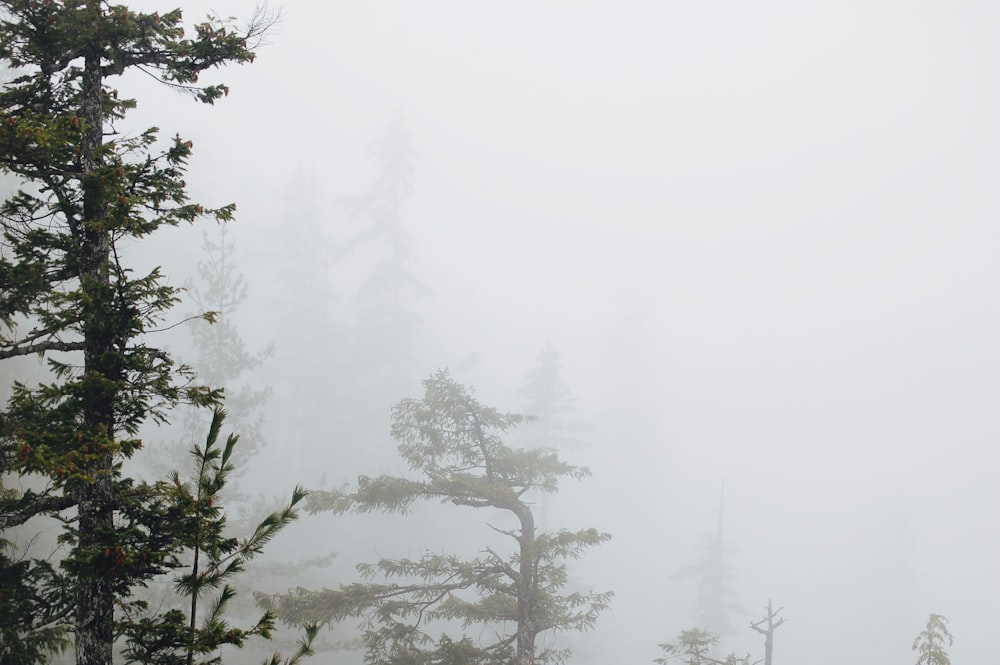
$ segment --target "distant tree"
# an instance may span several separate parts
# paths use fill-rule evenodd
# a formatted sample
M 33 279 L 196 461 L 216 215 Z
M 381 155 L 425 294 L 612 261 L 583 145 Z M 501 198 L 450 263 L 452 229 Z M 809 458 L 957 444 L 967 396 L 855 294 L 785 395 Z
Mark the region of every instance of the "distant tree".
M 268 387 L 254 387 L 246 382 L 247 375 L 260 367 L 272 354 L 272 346 L 258 352 L 250 352 L 236 324 L 235 315 L 248 296 L 248 287 L 244 273 L 239 272 L 235 258 L 235 242 L 229 239 L 228 227 L 224 224 L 218 226 L 217 241 L 204 234 L 202 249 L 205 257 L 198 265 L 198 279 L 188 288 L 197 311 L 210 312 L 214 323 L 196 322 L 191 329 L 195 345 L 199 378 L 207 384 L 224 389 L 227 414 L 234 428 L 240 431 L 246 454 L 252 454 L 263 445 L 261 430 L 264 407 L 271 392 Z M 189 418 L 185 424 L 188 431 L 200 426 L 201 418 Z
M 357 469 L 369 467 L 377 461 L 374 452 L 385 443 L 385 416 L 397 399 L 424 374 L 418 363 L 420 330 L 419 300 L 429 292 L 413 272 L 414 247 L 405 212 L 413 191 L 416 156 L 411 135 L 401 114 L 394 115 L 385 132 L 370 145 L 371 178 L 360 192 L 336 200 L 346 217 L 337 221 L 337 243 L 331 260 L 333 281 L 347 296 L 337 332 L 338 347 L 327 354 L 335 359 L 330 389 L 339 397 L 329 411 L 341 420 L 343 432 L 353 441 L 344 463 Z
M 580 479 L 590 475 L 587 469 L 568 465 L 549 449 L 511 449 L 503 443 L 502 436 L 525 419 L 480 404 L 469 389 L 456 383 L 444 370 L 424 381 L 424 398 L 403 400 L 393 410 L 392 434 L 399 442 L 399 454 L 418 478 L 386 476 L 360 478 L 354 493 L 316 492 L 309 501 L 310 511 L 405 512 L 415 501 L 428 500 L 470 508 L 499 510 L 513 522 L 509 529 L 491 525 L 490 530 L 513 540 L 513 553 L 504 555 L 486 543 L 483 556 L 471 560 L 428 551 L 418 559 L 385 559 L 358 568 L 366 578 L 387 581 L 358 583 L 321 591 L 299 590 L 262 599 L 266 607 L 275 611 L 282 620 L 295 624 L 332 622 L 353 616 L 366 616 L 366 662 L 373 663 L 509 663 L 527 665 L 560 661 L 567 653 L 542 646 L 538 636 L 550 631 L 576 631 L 590 628 L 609 601 L 611 592 L 564 593 L 566 578 L 565 559 L 579 557 L 588 548 L 608 540 L 609 536 L 594 529 L 537 533 L 532 509 L 523 497 L 531 489 L 554 493 L 561 477 Z M 490 628 L 497 638 L 484 646 L 465 638 L 442 637 L 435 642 L 430 633 L 437 621 L 458 621 L 464 627 L 480 624 Z
M 697 580 L 696 617 L 699 623 L 712 631 L 713 635 L 724 636 L 733 634 L 735 630 L 729 614 L 740 609 L 739 604 L 734 601 L 732 583 L 735 575 L 729 558 L 734 551 L 726 542 L 724 531 L 724 506 L 720 499 L 715 531 L 704 537 L 700 558 L 697 562 L 672 573 L 671 578 L 693 578 Z
M 546 343 L 538 357 L 537 365 L 527 375 L 519 392 L 524 400 L 523 412 L 532 419 L 531 425 L 521 429 L 520 433 L 524 447 L 535 448 L 565 449 L 583 447 L 584 443 L 580 436 L 587 428 L 583 424 L 573 421 L 570 416 L 574 409 L 573 399 L 570 391 L 561 378 L 559 356 L 550 343 Z M 547 528 L 551 499 L 550 495 L 543 493 L 534 498 L 536 518 L 540 527 Z
M 938 614 L 930 614 L 925 628 L 915 639 L 912 646 L 912 650 L 917 652 L 918 658 L 915 665 L 950 665 L 951 661 L 945 648 L 953 646 L 953 638 L 947 626 L 948 622 L 947 618 Z
M 396 115 L 385 134 L 371 146 L 371 153 L 375 163 L 375 177 L 366 192 L 340 200 L 348 214 L 362 226 L 341 244 L 337 254 L 343 259 L 362 254 L 368 272 L 358 287 L 354 300 L 357 310 L 356 334 L 352 341 L 353 356 L 364 370 L 359 378 L 361 385 L 368 385 L 385 396 L 394 396 L 413 379 L 414 346 L 418 317 L 411 305 L 428 290 L 410 270 L 413 254 L 411 237 L 404 225 L 404 209 L 406 201 L 412 193 L 416 154 L 412 146 L 412 139 L 402 115 Z
M 663 655 L 653 660 L 661 665 L 670 665 L 674 663 L 681 663 L 685 665 L 751 665 L 751 660 L 749 655 L 738 657 L 734 654 L 730 654 L 721 659 L 712 655 L 714 650 L 718 643 L 719 638 L 708 630 L 694 628 L 681 632 L 674 641 L 660 644 Z
M 270 413 L 268 428 L 280 440 L 297 442 L 286 453 L 289 460 L 299 465 L 313 452 L 306 449 L 305 441 L 330 440 L 317 434 L 333 430 L 344 432 L 342 405 L 350 396 L 350 381 L 344 379 L 341 355 L 345 355 L 346 335 L 334 320 L 331 309 L 337 295 L 331 287 L 330 271 L 333 264 L 332 241 L 327 231 L 331 221 L 320 212 L 319 187 L 316 178 L 300 171 L 294 177 L 282 202 L 283 213 L 276 236 L 268 249 L 267 259 L 270 263 L 272 272 L 267 311 L 272 314 L 260 325 L 267 326 L 275 343 L 274 360 L 261 369 L 273 391 L 269 397 Z
M 554 349 L 551 343 L 546 343 L 538 357 L 536 366 L 526 375 L 524 383 L 519 391 L 524 399 L 524 413 L 532 416 L 535 420 L 532 427 L 525 429 L 529 444 L 553 448 L 574 448 L 583 446 L 581 435 L 588 428 L 570 417 L 575 408 L 571 392 L 562 380 L 560 366 L 560 356 Z
M 784 608 L 773 609 L 770 598 L 766 607 L 766 616 L 757 621 L 751 623 L 751 629 L 765 636 L 765 650 L 764 665 L 772 665 L 774 638 L 774 631 L 788 620 L 783 617 L 778 619 L 778 615 Z

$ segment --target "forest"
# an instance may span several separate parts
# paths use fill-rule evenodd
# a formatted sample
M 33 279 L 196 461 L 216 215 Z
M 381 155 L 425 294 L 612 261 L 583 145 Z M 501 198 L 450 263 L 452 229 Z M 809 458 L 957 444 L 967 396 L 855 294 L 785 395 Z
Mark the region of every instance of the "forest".
M 723 665 L 881 661 L 937 665 L 994 658 L 996 528 L 997 349 L 996 150 L 1000 12 L 971 1 L 907 14 L 894 2 L 784 12 L 780 2 L 636 3 L 342 3 L 272 7 L 230 0 L 213 9 L 77 0 L 1 0 L 0 34 L 0 665 L 220 664 L 549 665 L 617 662 Z M 745 24 L 774 40 L 751 39 Z

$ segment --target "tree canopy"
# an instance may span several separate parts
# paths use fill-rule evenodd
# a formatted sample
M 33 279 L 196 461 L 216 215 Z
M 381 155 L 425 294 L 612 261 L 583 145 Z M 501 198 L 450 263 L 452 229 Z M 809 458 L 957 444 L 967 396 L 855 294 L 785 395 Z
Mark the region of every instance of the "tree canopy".
M 111 664 L 116 635 L 128 632 L 114 613 L 136 590 L 172 567 L 177 552 L 187 546 L 159 486 L 141 484 L 123 473 L 123 463 L 143 445 L 137 434 L 144 422 L 165 422 L 180 401 L 211 407 L 221 400 L 221 391 L 196 383 L 194 372 L 151 343 L 181 292 L 165 282 L 159 268 L 139 274 L 123 259 L 122 247 L 153 236 L 161 228 L 208 218 L 225 222 L 233 218 L 235 204 L 210 207 L 188 200 L 184 175 L 194 145 L 177 134 L 164 142 L 157 127 L 126 135 L 115 128 L 138 103 L 113 86 L 125 72 L 139 71 L 198 101 L 213 104 L 229 92 L 224 83 L 204 83 L 203 73 L 226 64 L 252 62 L 255 46 L 275 17 L 262 10 L 240 28 L 233 20 L 210 17 L 186 30 L 181 10 L 149 13 L 95 0 L 4 0 L 0 6 L 0 63 L 14 74 L 0 89 L 0 169 L 16 178 L 20 188 L 0 205 L 0 361 L 35 354 L 45 357 L 53 378 L 34 384 L 17 382 L 0 420 L 0 474 L 18 479 L 0 493 L 0 529 L 8 531 L 44 517 L 63 525 L 65 556 L 56 569 L 11 541 L 17 557 L 0 559 L 3 577 L 18 605 L 19 617 L 4 617 L 5 656 L 24 646 L 14 662 L 31 663 L 72 635 L 78 665 Z
M 588 630 L 611 598 L 610 592 L 568 591 L 565 560 L 581 556 L 587 548 L 605 542 L 610 536 L 595 529 L 538 533 L 526 494 L 532 490 L 555 493 L 562 478 L 583 479 L 590 471 L 564 463 L 552 449 L 511 449 L 502 437 L 526 420 L 522 415 L 505 413 L 478 403 L 470 389 L 455 382 L 447 371 L 439 371 L 425 381 L 422 399 L 404 399 L 394 408 L 392 430 L 401 457 L 416 477 L 389 476 L 361 477 L 352 492 L 316 492 L 309 498 L 310 511 L 405 513 L 416 501 L 429 500 L 460 507 L 499 510 L 511 520 L 509 529 L 490 525 L 489 530 L 513 541 L 510 553 L 485 544 L 480 556 L 471 559 L 427 550 L 417 559 L 384 559 L 357 567 L 366 581 L 320 591 L 300 589 L 261 600 L 284 620 L 295 624 L 334 622 L 351 616 L 366 617 L 364 636 L 367 662 L 450 662 L 456 648 L 464 653 L 460 662 L 533 664 L 559 661 L 567 655 L 563 650 L 542 647 L 538 636 L 548 631 Z M 434 641 L 431 630 L 444 630 L 450 620 L 465 628 L 475 625 L 489 626 L 497 638 L 489 643 L 474 642 L 466 636 L 448 636 Z

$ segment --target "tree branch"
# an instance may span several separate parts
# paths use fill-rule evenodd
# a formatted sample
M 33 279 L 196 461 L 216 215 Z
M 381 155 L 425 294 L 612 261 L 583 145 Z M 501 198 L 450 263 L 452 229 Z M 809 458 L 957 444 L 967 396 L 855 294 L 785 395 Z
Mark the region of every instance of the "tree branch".
M 67 496 L 38 495 L 29 491 L 15 504 L 9 507 L 5 507 L 0 515 L 0 530 L 12 528 L 23 524 L 33 517 L 47 513 L 57 513 L 75 505 L 75 500 Z
M 78 351 L 84 349 L 84 341 L 73 342 L 51 341 L 47 341 L 23 346 L 15 344 L 12 348 L 0 350 L 0 360 L 15 357 L 22 356 L 49 351 Z

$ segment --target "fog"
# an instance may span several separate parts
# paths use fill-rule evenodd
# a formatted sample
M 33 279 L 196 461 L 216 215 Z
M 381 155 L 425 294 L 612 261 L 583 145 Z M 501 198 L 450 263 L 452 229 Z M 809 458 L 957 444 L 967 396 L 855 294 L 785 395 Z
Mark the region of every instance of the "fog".
M 401 467 L 389 436 L 389 408 L 396 399 L 420 395 L 420 379 L 446 366 L 486 403 L 514 411 L 524 408 L 520 389 L 546 343 L 558 353 L 586 445 L 562 451 L 594 475 L 551 500 L 552 522 L 609 531 L 614 539 L 572 565 L 573 577 L 617 596 L 592 633 L 576 638 L 578 663 L 651 663 L 661 643 L 696 625 L 696 582 L 671 574 L 696 562 L 722 508 L 735 603 L 723 650 L 762 652 L 762 637 L 748 628 L 771 598 L 788 620 L 775 634 L 777 663 L 912 662 L 911 643 L 932 611 L 950 618 L 955 662 L 985 662 L 996 654 L 1000 489 L 996 483 L 1000 360 L 1000 266 L 997 261 L 1000 157 L 1000 4 L 982 1 L 747 2 L 707 0 L 532 2 L 293 1 L 254 65 L 219 73 L 232 92 L 214 108 L 200 108 L 141 79 L 125 81 L 140 101 L 134 127 L 154 124 L 195 141 L 189 182 L 193 198 L 212 205 L 238 201 L 238 220 L 226 231 L 250 294 L 234 317 L 250 350 L 274 346 L 274 353 L 248 381 L 274 389 L 262 423 L 266 448 L 252 461 L 246 483 L 265 494 L 286 493 L 297 481 L 313 488 Z M 394 307 L 413 316 L 404 327 L 363 328 L 377 358 L 406 357 L 392 382 L 365 376 L 350 337 L 365 313 L 355 294 L 388 251 L 384 239 L 350 245 L 372 222 L 349 205 L 379 179 L 379 144 L 400 147 L 412 169 L 395 218 L 410 242 L 402 261 L 412 287 Z M 384 534 L 321 515 L 302 520 L 278 551 L 310 533 L 317 549 L 357 554 L 370 558 Z M 193 279 L 204 227 L 169 231 L 160 245 L 133 250 L 178 281 Z M 230 0 L 212 5 L 220 15 L 249 16 L 255 2 Z M 316 320 L 345 337 L 318 335 Z M 174 344 L 182 354 L 189 338 L 179 331 Z

